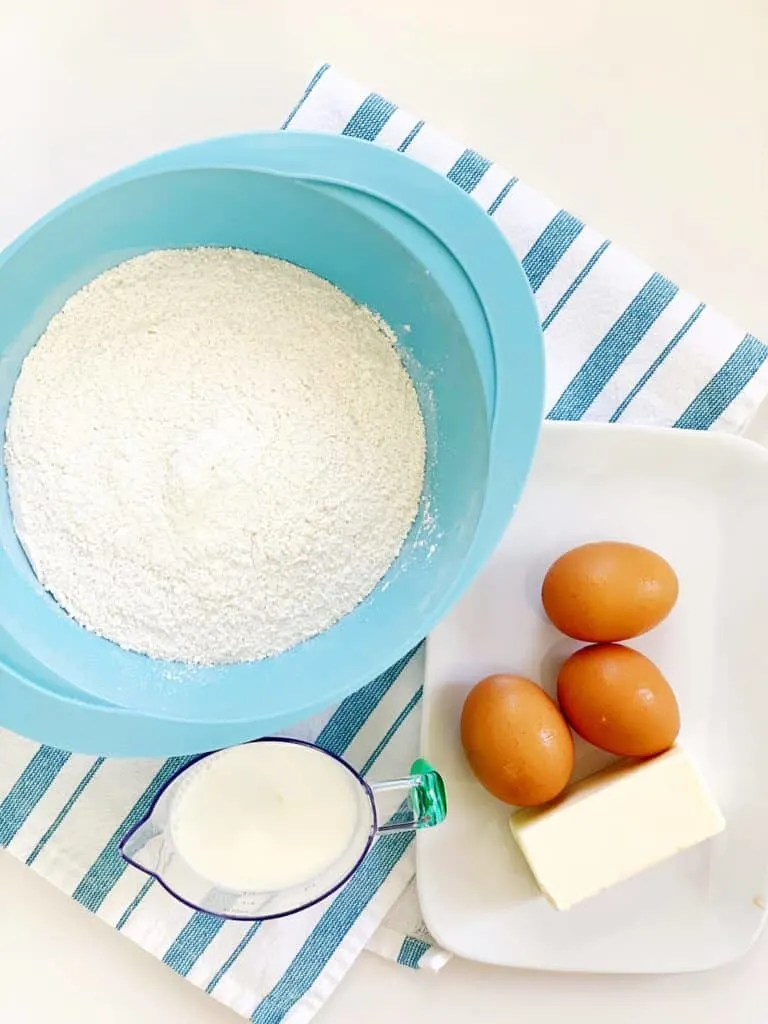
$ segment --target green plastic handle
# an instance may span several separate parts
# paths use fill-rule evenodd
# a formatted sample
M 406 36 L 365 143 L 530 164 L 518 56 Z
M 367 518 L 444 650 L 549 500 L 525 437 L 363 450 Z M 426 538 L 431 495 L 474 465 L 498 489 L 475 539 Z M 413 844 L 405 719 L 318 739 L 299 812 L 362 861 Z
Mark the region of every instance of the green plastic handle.
M 377 810 L 378 825 L 376 830 L 380 834 L 394 832 L 413 831 L 438 825 L 445 819 L 447 812 L 447 802 L 444 782 L 438 772 L 424 759 L 419 759 L 412 764 L 411 774 L 408 778 L 370 784 Z M 385 797 L 391 801 L 393 797 L 402 801 L 393 814 L 382 813 Z

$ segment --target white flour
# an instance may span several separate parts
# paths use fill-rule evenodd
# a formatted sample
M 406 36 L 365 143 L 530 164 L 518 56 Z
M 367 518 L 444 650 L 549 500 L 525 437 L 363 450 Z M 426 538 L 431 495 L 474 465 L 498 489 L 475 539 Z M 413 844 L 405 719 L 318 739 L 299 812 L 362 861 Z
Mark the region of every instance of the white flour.
M 78 622 L 124 647 L 162 658 L 206 665 L 251 660 L 277 653 L 329 627 L 362 600 L 392 564 L 416 515 L 423 482 L 425 451 L 424 427 L 414 387 L 399 358 L 392 333 L 380 320 L 323 280 L 291 264 L 239 250 L 205 249 L 148 252 L 101 275 L 68 301 L 25 360 L 13 397 L 6 431 L 6 462 L 15 526 L 39 580 Z

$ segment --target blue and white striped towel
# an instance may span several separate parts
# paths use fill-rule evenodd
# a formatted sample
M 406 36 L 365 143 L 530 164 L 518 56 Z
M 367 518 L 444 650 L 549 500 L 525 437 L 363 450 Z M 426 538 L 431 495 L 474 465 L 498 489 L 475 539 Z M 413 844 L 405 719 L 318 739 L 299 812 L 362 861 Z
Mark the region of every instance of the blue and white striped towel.
M 396 105 L 348 80 L 325 65 L 315 75 L 283 127 L 350 134 L 396 149 L 431 166 L 473 195 L 506 233 L 530 279 L 544 327 L 548 362 L 547 403 L 551 418 L 603 420 L 740 431 L 760 404 L 768 385 L 767 346 L 734 325 L 471 149 L 466 150 Z M 308 1021 L 331 993 L 364 947 L 407 965 L 439 968 L 448 956 L 431 944 L 420 923 L 413 885 L 414 863 L 409 834 L 380 841 L 344 890 L 326 903 L 283 921 L 246 925 L 193 913 L 120 861 L 116 840 L 142 812 L 163 780 L 183 763 L 97 759 L 55 751 L 0 730 L 0 844 L 177 971 L 256 1024 Z M 417 752 L 421 661 L 419 654 L 402 662 L 334 710 L 291 733 L 319 741 L 376 779 L 403 774 Z

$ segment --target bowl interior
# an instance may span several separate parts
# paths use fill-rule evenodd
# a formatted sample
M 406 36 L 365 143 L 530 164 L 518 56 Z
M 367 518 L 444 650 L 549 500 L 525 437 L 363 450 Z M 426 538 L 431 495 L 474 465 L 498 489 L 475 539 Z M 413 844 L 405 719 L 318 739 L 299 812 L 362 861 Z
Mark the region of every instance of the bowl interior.
M 151 174 L 86 195 L 43 221 L 0 265 L 0 414 L 4 423 L 21 362 L 50 319 L 72 293 L 103 270 L 150 249 L 205 245 L 242 247 L 290 260 L 324 277 L 381 315 L 396 332 L 405 362 L 418 390 L 427 431 L 427 474 L 420 512 L 401 554 L 382 582 L 361 605 L 324 633 L 274 658 L 234 666 L 191 669 L 128 652 L 78 626 L 38 584 L 14 533 L 4 472 L 0 497 L 0 622 L 11 641 L 39 663 L 42 671 L 32 681 L 50 688 L 52 677 L 103 700 L 137 710 L 191 720 L 261 720 L 268 729 L 270 720 L 300 717 L 336 701 L 382 671 L 418 641 L 433 623 L 429 615 L 460 573 L 482 508 L 488 472 L 489 419 L 476 361 L 458 314 L 423 264 L 389 232 L 338 197 L 269 173 L 216 168 Z M 6 646 L 0 637 L 0 663 Z

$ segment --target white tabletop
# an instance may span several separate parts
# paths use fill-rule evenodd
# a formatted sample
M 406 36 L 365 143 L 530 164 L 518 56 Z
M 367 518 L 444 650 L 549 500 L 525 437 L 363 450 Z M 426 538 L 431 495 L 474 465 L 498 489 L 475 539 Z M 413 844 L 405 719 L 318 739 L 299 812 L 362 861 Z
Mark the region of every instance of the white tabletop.
M 0 246 L 64 196 L 125 162 L 194 138 L 277 125 L 316 64 L 326 58 L 492 157 L 753 331 L 768 338 L 764 253 L 768 198 L 762 177 L 768 157 L 768 7 L 763 0 L 538 0 L 474 0 L 470 5 L 444 0 L 390 0 L 377 6 L 349 0 L 0 0 Z M 374 1023 L 431 1017 L 447 1021 L 514 1019 L 539 1024 L 697 1020 L 697 1024 L 762 1022 L 768 1002 L 768 941 L 766 937 L 743 962 L 705 975 L 656 978 L 568 977 L 495 970 L 455 961 L 437 976 L 408 971 L 364 954 L 317 1020 Z M 0 854 L 0 1019 L 18 1024 L 78 1024 L 233 1023 L 238 1019 L 15 863 Z

